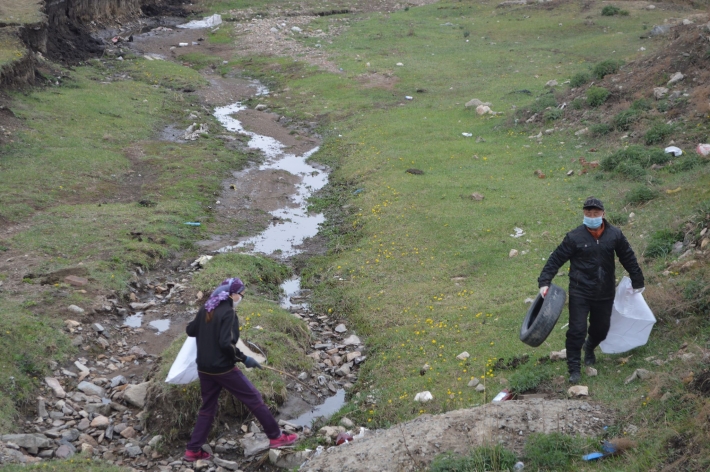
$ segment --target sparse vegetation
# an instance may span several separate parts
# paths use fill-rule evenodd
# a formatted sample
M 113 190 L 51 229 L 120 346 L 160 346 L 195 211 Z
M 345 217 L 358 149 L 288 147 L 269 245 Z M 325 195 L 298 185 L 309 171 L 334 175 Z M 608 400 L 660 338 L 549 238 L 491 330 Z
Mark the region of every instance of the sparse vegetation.
M 570 86 L 575 88 L 587 84 L 591 79 L 591 73 L 584 71 L 586 72 L 581 72 L 574 75 L 570 80 Z
M 598 107 L 605 103 L 608 98 L 610 94 L 609 90 L 603 87 L 592 86 L 588 89 L 586 93 L 587 103 L 592 107 Z
M 651 145 L 663 143 L 674 131 L 674 126 L 664 123 L 655 123 L 644 135 L 644 141 L 646 145 Z
M 613 5 L 606 5 L 602 10 L 601 14 L 603 15 L 601 16 L 616 16 L 614 15 L 628 16 L 629 14 L 628 10 L 623 10 Z
M 429 469 L 430 472 L 496 472 L 511 471 L 517 461 L 515 453 L 500 445 L 493 446 L 485 446 L 474 448 L 468 456 L 463 456 L 455 454 L 447 453 L 437 456 L 432 463 Z
M 603 136 L 613 131 L 613 126 L 608 123 L 599 123 L 591 126 L 590 131 L 593 136 Z
M 644 257 L 653 258 L 664 257 L 670 253 L 675 243 L 676 242 L 683 239 L 683 235 L 681 232 L 664 229 L 662 230 L 658 230 L 653 233 L 644 252 Z
M 533 470 L 565 471 L 570 470 L 572 459 L 580 457 L 588 451 L 588 444 L 587 440 L 581 437 L 567 435 L 559 433 L 544 434 L 542 433 L 534 433 L 529 436 L 524 448 L 524 460 L 526 468 L 529 467 Z
M 614 116 L 612 120 L 613 125 L 615 129 L 622 131 L 627 131 L 631 128 L 633 124 L 639 120 L 640 114 L 637 110 L 632 108 L 623 111 Z
M 623 65 L 623 61 L 617 60 L 609 59 L 596 64 L 592 69 L 592 73 L 595 78 L 600 80 L 608 75 L 617 73 L 622 65 Z
M 659 196 L 659 192 L 645 185 L 641 185 L 636 187 L 630 191 L 626 195 L 625 200 L 628 204 L 637 205 L 649 202 Z

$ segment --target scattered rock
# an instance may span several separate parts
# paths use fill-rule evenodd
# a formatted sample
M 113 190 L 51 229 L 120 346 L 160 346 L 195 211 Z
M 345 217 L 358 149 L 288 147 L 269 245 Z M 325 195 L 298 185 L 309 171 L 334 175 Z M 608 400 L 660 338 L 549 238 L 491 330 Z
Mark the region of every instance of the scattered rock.
M 512 258 L 518 256 L 519 252 L 519 251 L 515 249 L 511 249 L 509 252 L 509 258 Z
M 212 460 L 217 466 L 222 467 L 229 470 L 236 471 L 239 469 L 239 465 L 237 462 L 233 462 L 215 457 Z
M 91 421 L 90 426 L 94 428 L 101 429 L 105 429 L 109 426 L 110 422 L 108 418 L 102 415 L 98 415 L 100 416 L 97 416 Z
M 344 427 L 349 429 L 354 427 L 354 425 L 353 421 L 346 417 L 342 417 L 340 421 L 340 425 L 341 425 Z
M 66 398 L 66 393 L 62 387 L 57 379 L 52 377 L 45 377 L 45 381 L 47 384 L 53 391 L 56 397 L 61 398 Z
M 579 136 L 586 135 L 588 132 L 588 128 L 586 127 L 574 132 L 575 136 Z
M 573 397 L 577 397 L 588 396 L 588 386 L 576 385 L 571 387 L 570 387 L 567 392 L 569 396 Z
M 84 381 L 78 384 L 77 389 L 88 395 L 95 395 L 101 397 L 105 397 L 105 390 L 102 388 L 90 382 Z
M 668 88 L 664 87 L 655 87 L 653 90 L 653 94 L 656 100 L 660 100 L 661 99 L 668 94 L 669 90 Z
M 660 36 L 665 35 L 669 33 L 671 29 L 671 25 L 657 25 L 652 28 L 652 29 L 649 34 L 651 36 Z
M 334 328 L 334 331 L 341 334 L 346 332 L 347 330 L 346 326 L 345 325 L 341 323 Z
M 480 380 L 478 378 L 474 377 L 468 383 L 468 387 L 476 387 L 480 384 Z
M 418 402 L 425 403 L 433 399 L 433 395 L 428 391 L 424 391 L 416 394 L 414 398 L 414 401 Z
M 69 284 L 73 286 L 84 286 L 88 284 L 89 283 L 88 279 L 81 277 L 73 275 L 69 275 L 64 278 L 64 281 Z
M 120 436 L 126 439 L 131 439 L 135 437 L 136 436 L 136 432 L 134 428 L 129 426 L 120 432 Z
M 72 313 L 81 315 L 85 313 L 85 310 L 75 305 L 69 305 L 66 309 Z
M 359 345 L 361 344 L 361 340 L 356 335 L 352 335 L 342 341 L 345 346 L 352 345 Z
M 464 351 L 455 357 L 459 360 L 461 360 L 463 361 L 469 358 L 470 356 L 470 354 L 466 351 Z
M 484 392 L 485 390 L 485 386 L 481 383 L 479 383 L 475 388 L 476 391 L 479 392 Z
M 145 382 L 135 385 L 130 385 L 124 390 L 123 399 L 128 403 L 136 407 L 141 408 L 145 407 L 145 401 L 149 382 Z
M 135 355 L 136 357 L 140 359 L 146 357 L 147 355 L 146 351 L 139 347 L 138 346 L 134 346 L 129 350 L 129 354 Z
M 273 449 L 269 449 L 269 461 L 275 466 L 290 470 L 298 470 L 303 463 L 310 458 L 313 453 L 311 450 L 295 451 Z
M 673 74 L 668 82 L 669 87 L 670 86 L 684 79 L 685 77 L 681 72 L 677 72 Z
M 594 377 L 598 375 L 598 370 L 590 366 L 588 366 L 585 368 L 585 372 L 588 377 Z
M 563 360 L 567 358 L 566 349 L 564 349 L 560 351 L 555 351 L 551 352 L 550 356 L 550 360 L 555 361 L 559 360 Z
M 485 105 L 480 105 L 476 107 L 476 112 L 478 115 L 491 114 L 493 113 L 490 107 Z
M 549 81 L 544 85 L 547 87 L 553 87 L 558 85 L 558 84 L 557 80 L 553 80 L 555 79 Z
M 139 446 L 130 444 L 132 445 L 126 445 L 125 451 L 128 456 L 132 458 L 134 458 L 140 455 L 142 455 L 142 450 Z
M 49 438 L 42 434 L 7 434 L 0 437 L 3 442 L 7 443 L 11 442 L 22 448 L 26 449 L 30 451 L 34 450 L 36 455 L 38 449 L 43 449 L 51 447 L 53 443 Z
M 239 441 L 244 451 L 245 457 L 250 457 L 269 449 L 270 445 L 269 438 L 263 433 L 256 433 L 253 437 L 248 437 L 243 438 Z
M 62 444 L 54 453 L 55 457 L 59 459 L 66 459 L 73 456 L 75 453 L 75 448 L 70 444 Z

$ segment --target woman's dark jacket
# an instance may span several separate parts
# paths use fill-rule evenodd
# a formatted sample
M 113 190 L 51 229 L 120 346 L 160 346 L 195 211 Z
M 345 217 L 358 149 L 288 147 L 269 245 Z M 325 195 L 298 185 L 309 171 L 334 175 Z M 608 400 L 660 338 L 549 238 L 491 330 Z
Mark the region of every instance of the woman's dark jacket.
M 633 288 L 644 288 L 644 278 L 633 251 L 621 230 L 611 225 L 604 219 L 605 228 L 599 240 L 595 240 L 585 226 L 581 225 L 567 234 L 562 242 L 550 256 L 538 279 L 539 287 L 549 286 L 560 268 L 565 262 L 570 261 L 569 282 L 569 295 L 598 300 L 613 299 L 615 295 L 615 252 L 631 279 Z
M 233 300 L 229 298 L 220 303 L 214 311 L 212 319 L 209 323 L 205 323 L 206 311 L 203 306 L 197 314 L 194 320 L 189 323 L 186 330 L 188 336 L 197 338 L 197 365 L 198 371 L 214 374 L 219 374 L 227 372 L 233 369 L 236 362 L 242 362 L 247 358 L 236 346 L 239 336 L 239 323 L 233 307 Z

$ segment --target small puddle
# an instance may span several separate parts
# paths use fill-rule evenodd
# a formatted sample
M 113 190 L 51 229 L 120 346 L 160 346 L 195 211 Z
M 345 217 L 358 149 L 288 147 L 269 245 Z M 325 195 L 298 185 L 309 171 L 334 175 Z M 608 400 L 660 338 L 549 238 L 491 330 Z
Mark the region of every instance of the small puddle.
M 305 305 L 301 304 L 291 303 L 291 297 L 299 293 L 301 289 L 300 284 L 300 278 L 296 277 L 291 279 L 287 280 L 280 285 L 280 288 L 284 291 L 285 295 L 280 301 L 280 306 L 285 309 L 289 309 L 293 307 L 301 307 Z
M 155 334 L 159 334 L 166 331 L 170 328 L 171 321 L 168 319 L 162 319 L 160 320 L 154 320 L 150 322 L 149 321 L 149 326 L 158 332 Z
M 137 312 L 136 314 L 128 316 L 124 319 L 124 325 L 128 326 L 132 328 L 140 328 L 142 324 L 142 320 L 144 315 L 142 312 Z
M 286 420 L 291 424 L 301 426 L 310 427 L 315 420 L 321 417 L 328 419 L 344 405 L 345 401 L 345 389 L 338 389 L 336 394 L 326 399 L 323 403 L 312 410 L 301 415 L 297 418 L 292 420 Z

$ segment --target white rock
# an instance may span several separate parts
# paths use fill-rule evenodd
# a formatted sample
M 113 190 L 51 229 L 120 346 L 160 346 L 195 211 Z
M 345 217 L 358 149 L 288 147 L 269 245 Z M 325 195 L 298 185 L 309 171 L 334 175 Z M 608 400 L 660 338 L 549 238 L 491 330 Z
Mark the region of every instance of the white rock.
M 662 98 L 669 93 L 669 89 L 665 87 L 655 87 L 653 90 L 654 97 L 658 100 Z
M 463 361 L 464 360 L 468 359 L 470 356 L 470 354 L 466 351 L 464 351 L 455 357 L 458 359 Z
M 476 111 L 478 115 L 482 115 L 491 113 L 491 108 L 488 106 L 484 105 L 480 105 L 476 107 Z
M 598 370 L 590 366 L 588 366 L 585 368 L 585 372 L 588 377 L 594 377 L 598 375 Z
M 344 345 L 357 345 L 361 344 L 360 338 L 355 335 L 352 335 L 342 341 Z
M 477 107 L 481 105 L 488 106 L 490 107 L 492 104 L 489 102 L 484 102 L 476 98 L 469 100 L 465 105 L 465 107 L 469 108 L 473 107 Z
M 334 329 L 337 333 L 344 333 L 348 330 L 347 329 L 345 325 L 341 323 L 342 324 L 337 325 Z
M 395 65 L 398 66 L 403 66 L 404 64 L 400 62 L 399 62 Z
M 557 360 L 563 360 L 567 358 L 567 356 L 566 349 L 564 349 L 560 351 L 555 351 L 551 352 L 550 357 L 550 359 L 554 361 Z
M 684 79 L 685 77 L 681 72 L 677 72 L 673 74 L 668 82 L 669 86 L 674 84 Z
M 558 85 L 558 84 L 557 80 L 553 80 L 555 79 L 548 81 L 545 85 L 548 87 L 553 87 Z
M 64 321 L 65 325 L 69 328 L 76 328 L 82 325 L 81 324 L 81 323 L 77 321 L 68 319 Z
M 468 386 L 471 387 L 476 387 L 480 384 L 480 380 L 479 379 L 474 377 L 468 382 Z
M 135 385 L 129 385 L 124 391 L 123 399 L 128 403 L 136 407 L 141 408 L 145 407 L 145 401 L 149 382 L 145 382 Z
M 479 392 L 484 392 L 485 390 L 485 386 L 481 383 L 479 383 L 475 388 L 476 391 Z
M 414 401 L 418 402 L 425 403 L 433 399 L 433 395 L 428 391 L 424 391 L 416 394 L 414 398 Z
M 514 249 L 511 249 L 509 253 L 509 258 L 512 258 L 518 256 L 519 253 L 518 250 Z
M 302 29 L 296 26 L 293 26 L 291 29 L 292 32 L 297 33 L 301 33 L 302 31 Z
M 588 128 L 585 127 L 575 132 L 575 136 L 579 136 L 584 135 L 588 133 Z
M 85 310 L 75 305 L 70 305 L 67 307 L 68 311 L 69 311 L 75 314 L 84 314 L 85 312 Z

